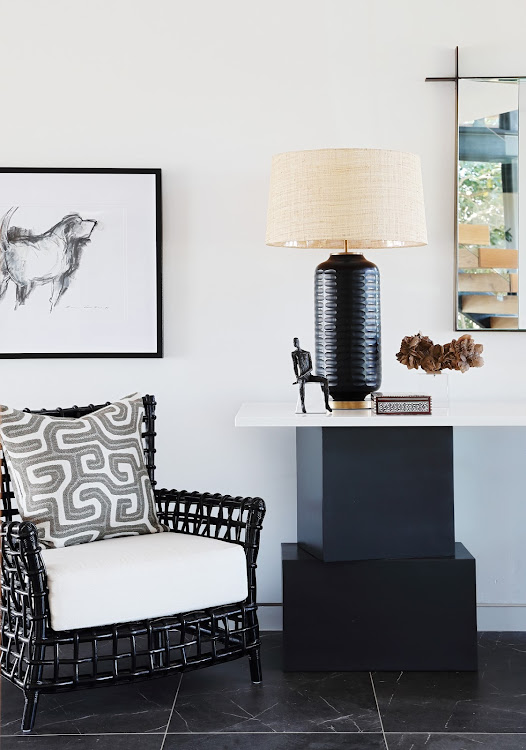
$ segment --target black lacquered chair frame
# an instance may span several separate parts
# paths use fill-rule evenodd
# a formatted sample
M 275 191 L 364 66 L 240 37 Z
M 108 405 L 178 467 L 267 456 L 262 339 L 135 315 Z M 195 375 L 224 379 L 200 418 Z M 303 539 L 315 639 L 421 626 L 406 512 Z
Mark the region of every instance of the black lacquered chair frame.
M 33 729 L 39 696 L 43 693 L 53 693 L 149 679 L 209 666 L 245 656 L 249 657 L 251 680 L 256 683 L 261 681 L 260 643 L 256 599 L 256 566 L 265 505 L 263 499 L 163 489 L 155 489 L 155 397 L 144 396 L 145 415 L 143 434 L 143 444 L 146 466 L 153 485 L 159 520 L 173 532 L 211 537 L 243 546 L 246 557 L 249 595 L 245 601 L 194 612 L 176 613 L 172 616 L 77 630 L 56 631 L 51 628 L 46 571 L 35 525 L 19 520 L 11 479 L 5 461 L 1 460 L 2 515 L 1 614 L 0 665 L 2 676 L 24 691 L 25 703 L 21 730 L 28 733 Z M 104 405 L 91 405 L 84 407 L 34 411 L 52 416 L 80 418 Z

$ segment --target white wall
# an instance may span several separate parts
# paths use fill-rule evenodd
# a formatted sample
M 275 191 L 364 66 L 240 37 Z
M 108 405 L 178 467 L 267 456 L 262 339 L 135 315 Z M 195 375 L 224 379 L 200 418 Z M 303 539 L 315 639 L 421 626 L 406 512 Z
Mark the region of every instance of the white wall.
M 422 0 L 267 0 L 257 3 L 240 0 L 1 0 L 2 40 L 0 47 L 0 163 L 7 166 L 162 167 L 164 184 L 165 359 L 161 360 L 3 360 L 0 364 L 0 399 L 16 406 L 51 406 L 111 399 L 137 389 L 157 394 L 159 405 L 158 475 L 161 485 L 264 496 L 268 505 L 259 572 L 260 600 L 280 601 L 280 542 L 295 540 L 294 433 L 290 430 L 235 430 L 232 419 L 242 400 L 293 400 L 290 354 L 292 336 L 313 347 L 312 280 L 314 268 L 326 255 L 325 251 L 265 248 L 264 237 L 270 156 L 278 151 L 325 147 L 383 147 L 417 152 L 422 156 L 429 236 L 428 248 L 369 253 L 382 271 L 384 389 L 408 390 L 411 376 L 393 359 L 402 335 L 421 330 L 440 342 L 452 338 L 454 101 L 452 84 L 425 84 L 424 77 L 453 74 L 453 47 L 481 46 L 487 59 L 495 38 L 524 46 L 526 9 L 522 0 L 443 0 L 429 3 Z M 456 434 L 457 532 L 479 560 L 479 599 L 489 603 L 526 603 L 526 584 L 524 431 L 461 431 Z M 485 347 L 486 365 L 482 370 L 452 377 L 454 397 L 525 397 L 526 333 L 478 334 Z M 526 627 L 526 608 L 482 609 L 481 627 Z M 526 52 L 518 50 L 512 69 L 488 73 L 526 74 Z

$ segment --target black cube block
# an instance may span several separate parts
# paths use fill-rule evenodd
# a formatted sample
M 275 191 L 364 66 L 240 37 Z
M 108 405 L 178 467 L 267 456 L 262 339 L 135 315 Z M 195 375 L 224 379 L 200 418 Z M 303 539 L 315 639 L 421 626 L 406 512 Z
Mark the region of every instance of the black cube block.
M 454 558 L 406 559 L 324 563 L 294 544 L 282 544 L 284 620 L 284 668 L 288 671 L 431 670 L 477 670 L 477 640 L 475 560 L 462 544 L 456 543 Z
M 450 557 L 454 554 L 453 432 L 451 427 L 433 427 L 416 425 L 400 427 L 301 427 L 296 429 L 298 504 L 298 543 L 310 553 L 326 562 L 391 558 Z

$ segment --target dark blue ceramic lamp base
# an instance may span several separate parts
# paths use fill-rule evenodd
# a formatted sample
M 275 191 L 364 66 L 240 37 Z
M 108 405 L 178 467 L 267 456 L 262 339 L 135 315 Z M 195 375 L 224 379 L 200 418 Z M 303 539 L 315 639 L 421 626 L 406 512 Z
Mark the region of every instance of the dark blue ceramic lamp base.
M 380 310 L 379 272 L 377 267 L 358 253 L 331 254 L 329 259 L 318 266 L 315 275 L 315 330 L 317 374 L 327 377 L 331 396 L 336 408 L 362 404 L 366 396 L 380 387 L 381 381 Z

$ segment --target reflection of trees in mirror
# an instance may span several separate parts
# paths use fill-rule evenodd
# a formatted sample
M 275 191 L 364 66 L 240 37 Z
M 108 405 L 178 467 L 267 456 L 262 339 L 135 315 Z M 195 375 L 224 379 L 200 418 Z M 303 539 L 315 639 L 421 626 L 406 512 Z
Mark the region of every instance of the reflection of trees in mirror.
M 458 223 L 484 224 L 490 226 L 490 237 L 491 245 L 497 247 L 504 247 L 513 241 L 511 230 L 504 225 L 504 210 L 502 176 L 501 164 L 494 162 L 483 162 L 461 161 L 459 165 L 458 186 Z
M 504 166 L 500 161 L 460 161 L 458 177 L 458 224 L 469 224 L 482 225 L 489 228 L 489 247 L 504 249 L 517 241 L 511 229 L 505 225 L 507 214 L 504 193 L 506 187 L 503 176 Z M 483 306 L 480 311 L 466 314 L 462 312 L 464 295 L 479 295 L 496 297 L 499 302 L 516 294 L 509 268 L 485 267 L 479 260 L 480 246 L 464 246 L 464 251 L 468 250 L 477 259 L 465 268 L 459 266 L 459 294 L 457 314 L 457 330 L 478 330 L 493 327 L 492 322 L 497 314 L 497 306 L 493 311 Z M 486 283 L 477 284 L 474 279 L 483 275 L 492 279 Z M 516 315 L 510 317 L 510 328 L 516 328 Z M 463 282 L 464 274 L 471 279 Z M 500 322 L 499 328 L 507 327 Z M 503 283 L 497 282 L 499 276 Z
M 483 327 L 479 325 L 473 320 L 459 311 L 457 319 L 458 323 L 457 324 L 457 330 L 483 330 Z

